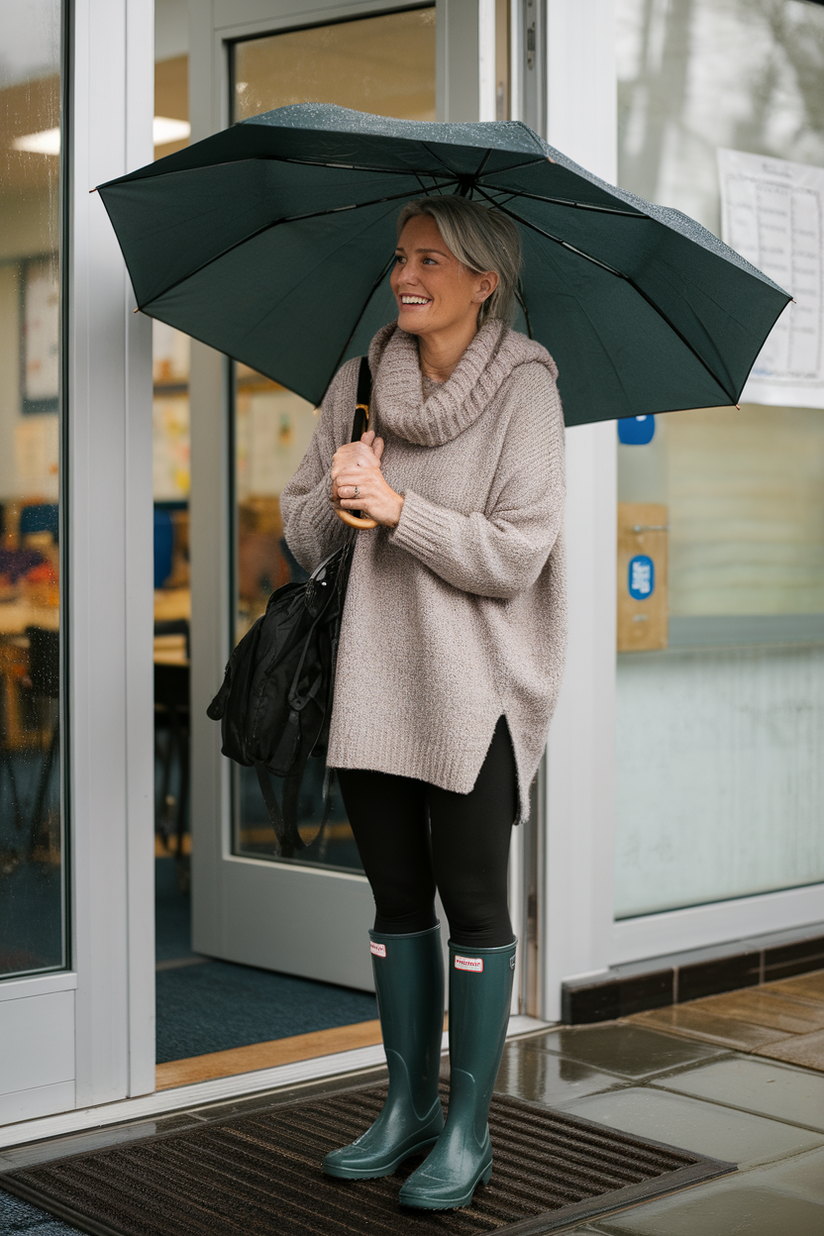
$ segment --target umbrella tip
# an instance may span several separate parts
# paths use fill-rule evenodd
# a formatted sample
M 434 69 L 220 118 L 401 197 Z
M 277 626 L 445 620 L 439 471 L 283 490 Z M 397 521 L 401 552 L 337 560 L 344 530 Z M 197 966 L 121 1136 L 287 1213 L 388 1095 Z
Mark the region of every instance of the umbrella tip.
M 140 307 L 136 307 L 133 309 L 133 313 L 137 313 L 140 311 Z
M 736 409 L 740 411 L 741 409 L 741 407 L 739 403 L 737 403 L 734 405 Z
M 89 194 L 93 194 L 93 193 L 97 192 L 97 188 L 96 186 L 89 190 Z

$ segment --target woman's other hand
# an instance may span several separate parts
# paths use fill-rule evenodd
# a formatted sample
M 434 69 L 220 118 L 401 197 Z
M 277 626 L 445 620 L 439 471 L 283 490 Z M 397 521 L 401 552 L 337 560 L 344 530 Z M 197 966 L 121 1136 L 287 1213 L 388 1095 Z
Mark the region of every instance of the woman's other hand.
M 347 443 L 338 449 L 333 458 L 331 473 L 332 486 L 331 501 L 334 506 L 347 510 L 358 511 L 385 526 L 393 527 L 398 523 L 403 505 L 403 497 L 392 490 L 383 477 L 380 461 L 384 450 L 384 441 L 371 430 L 363 435 L 360 442 Z

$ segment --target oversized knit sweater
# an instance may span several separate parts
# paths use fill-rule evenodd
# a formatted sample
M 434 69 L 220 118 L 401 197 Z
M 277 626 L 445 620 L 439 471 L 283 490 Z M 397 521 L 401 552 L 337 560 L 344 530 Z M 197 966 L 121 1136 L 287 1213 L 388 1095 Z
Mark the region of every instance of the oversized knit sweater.
M 517 764 L 521 821 L 528 816 L 530 784 L 540 760 L 561 681 L 566 635 L 566 603 L 562 522 L 565 496 L 563 423 L 554 362 L 543 347 L 496 321 L 482 327 L 445 384 L 422 383 L 417 340 L 392 323 L 376 334 L 368 354 L 373 380 L 372 425 L 386 443 L 381 465 L 387 483 L 405 498 L 398 526 L 352 533 L 329 506 L 331 456 L 351 435 L 359 361 L 351 360 L 336 374 L 321 408 L 317 429 L 304 459 L 280 497 L 286 540 L 298 561 L 310 570 L 353 534 L 355 547 L 343 614 L 327 760 L 330 767 L 370 769 L 411 777 L 463 794 L 473 789 L 500 715 L 506 716 Z

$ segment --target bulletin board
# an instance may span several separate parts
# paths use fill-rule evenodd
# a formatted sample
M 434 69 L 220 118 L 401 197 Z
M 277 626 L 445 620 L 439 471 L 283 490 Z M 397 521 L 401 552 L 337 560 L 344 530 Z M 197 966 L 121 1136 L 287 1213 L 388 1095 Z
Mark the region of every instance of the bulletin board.
M 21 265 L 21 411 L 25 414 L 57 413 L 60 381 L 60 303 L 59 270 L 57 256 L 53 254 L 25 261 Z

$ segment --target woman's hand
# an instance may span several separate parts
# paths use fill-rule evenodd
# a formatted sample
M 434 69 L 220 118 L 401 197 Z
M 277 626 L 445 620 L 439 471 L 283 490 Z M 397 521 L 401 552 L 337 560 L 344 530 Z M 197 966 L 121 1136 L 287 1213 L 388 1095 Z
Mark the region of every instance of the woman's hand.
M 331 499 L 332 505 L 347 510 L 358 511 L 385 526 L 394 527 L 398 523 L 403 505 L 403 497 L 393 491 L 383 477 L 380 461 L 385 445 L 383 439 L 376 437 L 374 431 L 370 430 L 362 436 L 360 442 L 347 443 L 338 449 L 333 458 L 331 473 L 332 486 Z

